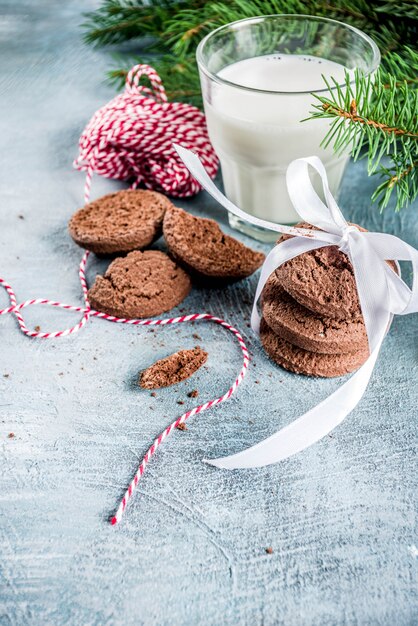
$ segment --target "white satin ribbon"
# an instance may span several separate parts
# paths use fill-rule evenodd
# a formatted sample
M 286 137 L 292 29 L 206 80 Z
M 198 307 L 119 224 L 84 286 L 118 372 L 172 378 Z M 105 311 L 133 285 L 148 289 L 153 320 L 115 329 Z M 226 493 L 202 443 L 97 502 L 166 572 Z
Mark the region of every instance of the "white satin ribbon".
M 198 157 L 190 151 L 175 144 L 175 149 L 184 163 L 195 178 L 222 206 L 235 215 L 253 224 L 275 231 L 296 236 L 275 246 L 267 256 L 262 268 L 252 311 L 252 327 L 258 333 L 260 320 L 257 305 L 264 286 L 269 276 L 279 265 L 307 251 L 335 244 L 347 255 L 353 266 L 360 304 L 365 323 L 369 343 L 370 355 L 364 364 L 343 384 L 332 394 L 293 422 L 265 440 L 239 453 L 230 456 L 204 461 L 214 466 L 227 469 L 263 467 L 287 458 L 303 450 L 321 439 L 336 427 L 356 406 L 365 392 L 385 336 L 390 326 L 394 314 L 401 315 L 418 311 L 418 251 L 394 235 L 372 232 L 361 232 L 347 223 L 329 189 L 325 168 L 319 158 L 315 156 L 295 160 L 289 166 L 287 172 L 287 187 L 293 206 L 303 220 L 323 230 L 317 231 L 290 227 L 263 220 L 246 213 L 237 207 L 220 192 L 207 174 Z M 387 264 L 386 260 L 411 261 L 413 273 L 412 290 L 404 282 Z M 319 197 L 312 186 L 308 169 L 310 165 L 321 177 L 326 205 Z

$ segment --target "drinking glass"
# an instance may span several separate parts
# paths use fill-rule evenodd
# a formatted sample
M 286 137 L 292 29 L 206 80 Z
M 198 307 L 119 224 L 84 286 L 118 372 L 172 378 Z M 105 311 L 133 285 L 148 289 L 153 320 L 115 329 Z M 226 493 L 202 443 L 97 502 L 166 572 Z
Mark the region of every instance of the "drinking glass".
M 237 21 L 221 27 L 208 34 L 197 47 L 197 59 L 209 135 L 220 160 L 226 196 L 248 213 L 274 222 L 292 224 L 298 220 L 288 196 L 285 177 L 287 167 L 294 158 L 318 155 L 326 167 L 332 193 L 337 194 L 349 156 L 349 150 L 336 156 L 331 145 L 326 148 L 319 146 L 331 123 L 329 119 L 302 120 L 308 117 L 315 102 L 313 93 L 326 95 L 328 91 L 322 76 L 335 78 L 344 91 L 346 70 L 353 79 L 356 68 L 367 76 L 375 72 L 380 62 L 379 49 L 370 37 L 352 26 L 327 18 L 299 15 L 271 15 Z M 252 225 L 230 214 L 229 219 L 231 226 L 260 240 L 270 241 L 277 236 L 273 233 Z

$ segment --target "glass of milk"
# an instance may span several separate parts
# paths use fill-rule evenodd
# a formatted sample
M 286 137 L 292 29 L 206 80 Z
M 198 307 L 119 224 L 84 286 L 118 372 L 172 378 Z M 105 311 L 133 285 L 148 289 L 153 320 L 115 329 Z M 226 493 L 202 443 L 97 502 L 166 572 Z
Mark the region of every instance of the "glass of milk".
M 337 196 L 349 153 L 336 156 L 331 146 L 327 148 L 319 147 L 332 121 L 326 119 L 301 121 L 309 116 L 313 104 L 317 102 L 311 93 L 324 94 L 328 92 L 323 77 L 332 78 L 344 89 L 346 70 L 353 76 L 356 68 L 368 75 L 376 70 L 380 61 L 380 54 L 376 45 L 366 34 L 350 26 L 330 19 L 299 15 L 273 15 L 241 20 L 221 27 L 207 35 L 198 46 L 197 57 L 209 136 L 220 159 L 225 192 L 229 199 L 250 214 L 275 222 L 288 224 L 295 223 L 298 217 L 291 204 L 287 193 L 285 175 L 288 164 L 295 158 L 318 155 L 326 167 L 332 193 Z M 269 241 L 276 239 L 276 234 L 254 226 L 229 214 L 230 225 L 260 240 Z

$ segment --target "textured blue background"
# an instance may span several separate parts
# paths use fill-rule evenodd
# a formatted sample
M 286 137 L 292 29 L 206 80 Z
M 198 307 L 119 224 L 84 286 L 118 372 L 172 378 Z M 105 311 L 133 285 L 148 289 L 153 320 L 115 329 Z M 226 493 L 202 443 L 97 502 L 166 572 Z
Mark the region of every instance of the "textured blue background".
M 156 455 L 119 527 L 113 528 L 106 522 L 150 442 L 179 412 L 178 399 L 186 400 L 183 409 L 194 405 L 187 392 L 197 387 L 202 401 L 227 388 L 240 367 L 240 351 L 229 333 L 210 323 L 150 330 L 117 326 L 95 319 L 75 337 L 53 341 L 29 340 L 19 333 L 13 318 L 0 319 L 0 625 L 22 625 L 260 625 L 411 624 L 417 622 L 417 466 L 418 348 L 417 315 L 395 319 L 364 400 L 339 428 L 318 444 L 282 464 L 260 470 L 227 472 L 205 466 L 200 459 L 232 453 L 273 433 L 336 388 L 340 380 L 315 380 L 286 373 L 268 361 L 248 328 L 251 300 L 257 277 L 223 290 L 193 292 L 181 307 L 191 312 L 205 311 L 224 316 L 242 329 L 254 355 L 249 375 L 233 400 L 191 421 L 187 432 L 176 431 Z M 75 304 L 81 301 L 76 268 L 82 254 L 67 235 L 67 219 L 82 202 L 83 175 L 71 169 L 79 134 L 92 113 L 115 93 L 103 80 L 110 54 L 84 48 L 80 39 L 81 12 L 97 3 L 72 0 L 0 1 L 0 130 L 2 142 L 0 188 L 0 274 L 14 285 L 19 300 L 41 296 Z M 399 214 L 370 207 L 369 198 L 375 183 L 367 178 L 364 164 L 349 164 L 340 202 L 347 217 L 369 228 L 396 233 L 418 247 L 418 205 Z M 196 331 L 210 356 L 207 367 L 191 380 L 152 396 L 134 385 L 138 371 L 157 358 L 194 344 Z M 29 323 L 51 331 L 72 324 L 76 318 L 67 313 L 32 307 L 26 314 Z M 203 194 L 191 202 L 180 203 L 195 213 L 214 216 L 227 228 L 225 213 Z M 94 197 L 118 186 L 113 182 L 95 180 Z M 104 264 L 95 262 L 89 269 L 90 280 Z M 7 305 L 6 295 L 0 292 L 0 306 Z

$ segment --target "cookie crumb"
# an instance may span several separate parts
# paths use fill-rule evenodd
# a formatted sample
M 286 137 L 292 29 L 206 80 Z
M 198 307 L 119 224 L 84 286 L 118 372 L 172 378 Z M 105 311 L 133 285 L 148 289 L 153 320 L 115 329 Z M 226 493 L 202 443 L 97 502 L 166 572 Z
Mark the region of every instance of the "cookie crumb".
M 10 439 L 15 438 L 15 433 L 13 432 L 11 432 L 6 436 Z
M 200 341 L 201 341 L 201 338 L 199 334 L 195 333 L 192 336 L 195 340 Z
M 255 384 L 259 384 L 261 382 L 259 380 L 255 380 Z
M 179 401 L 178 399 L 177 404 L 182 405 L 184 405 L 184 401 L 180 400 Z
M 153 397 L 157 397 L 157 395 L 155 391 L 154 391 L 149 394 Z
M 271 547 L 267 547 L 266 549 L 265 547 L 265 552 L 270 555 L 273 554 L 273 548 Z
M 184 431 L 188 430 L 188 429 L 185 423 L 184 422 L 179 424 L 178 424 L 176 428 L 182 431 Z
M 198 397 L 199 393 L 198 390 L 195 390 L 191 391 L 187 394 L 189 398 L 194 398 Z
M 34 329 L 36 332 L 40 332 L 41 331 L 41 327 L 38 325 L 37 324 L 34 328 Z

